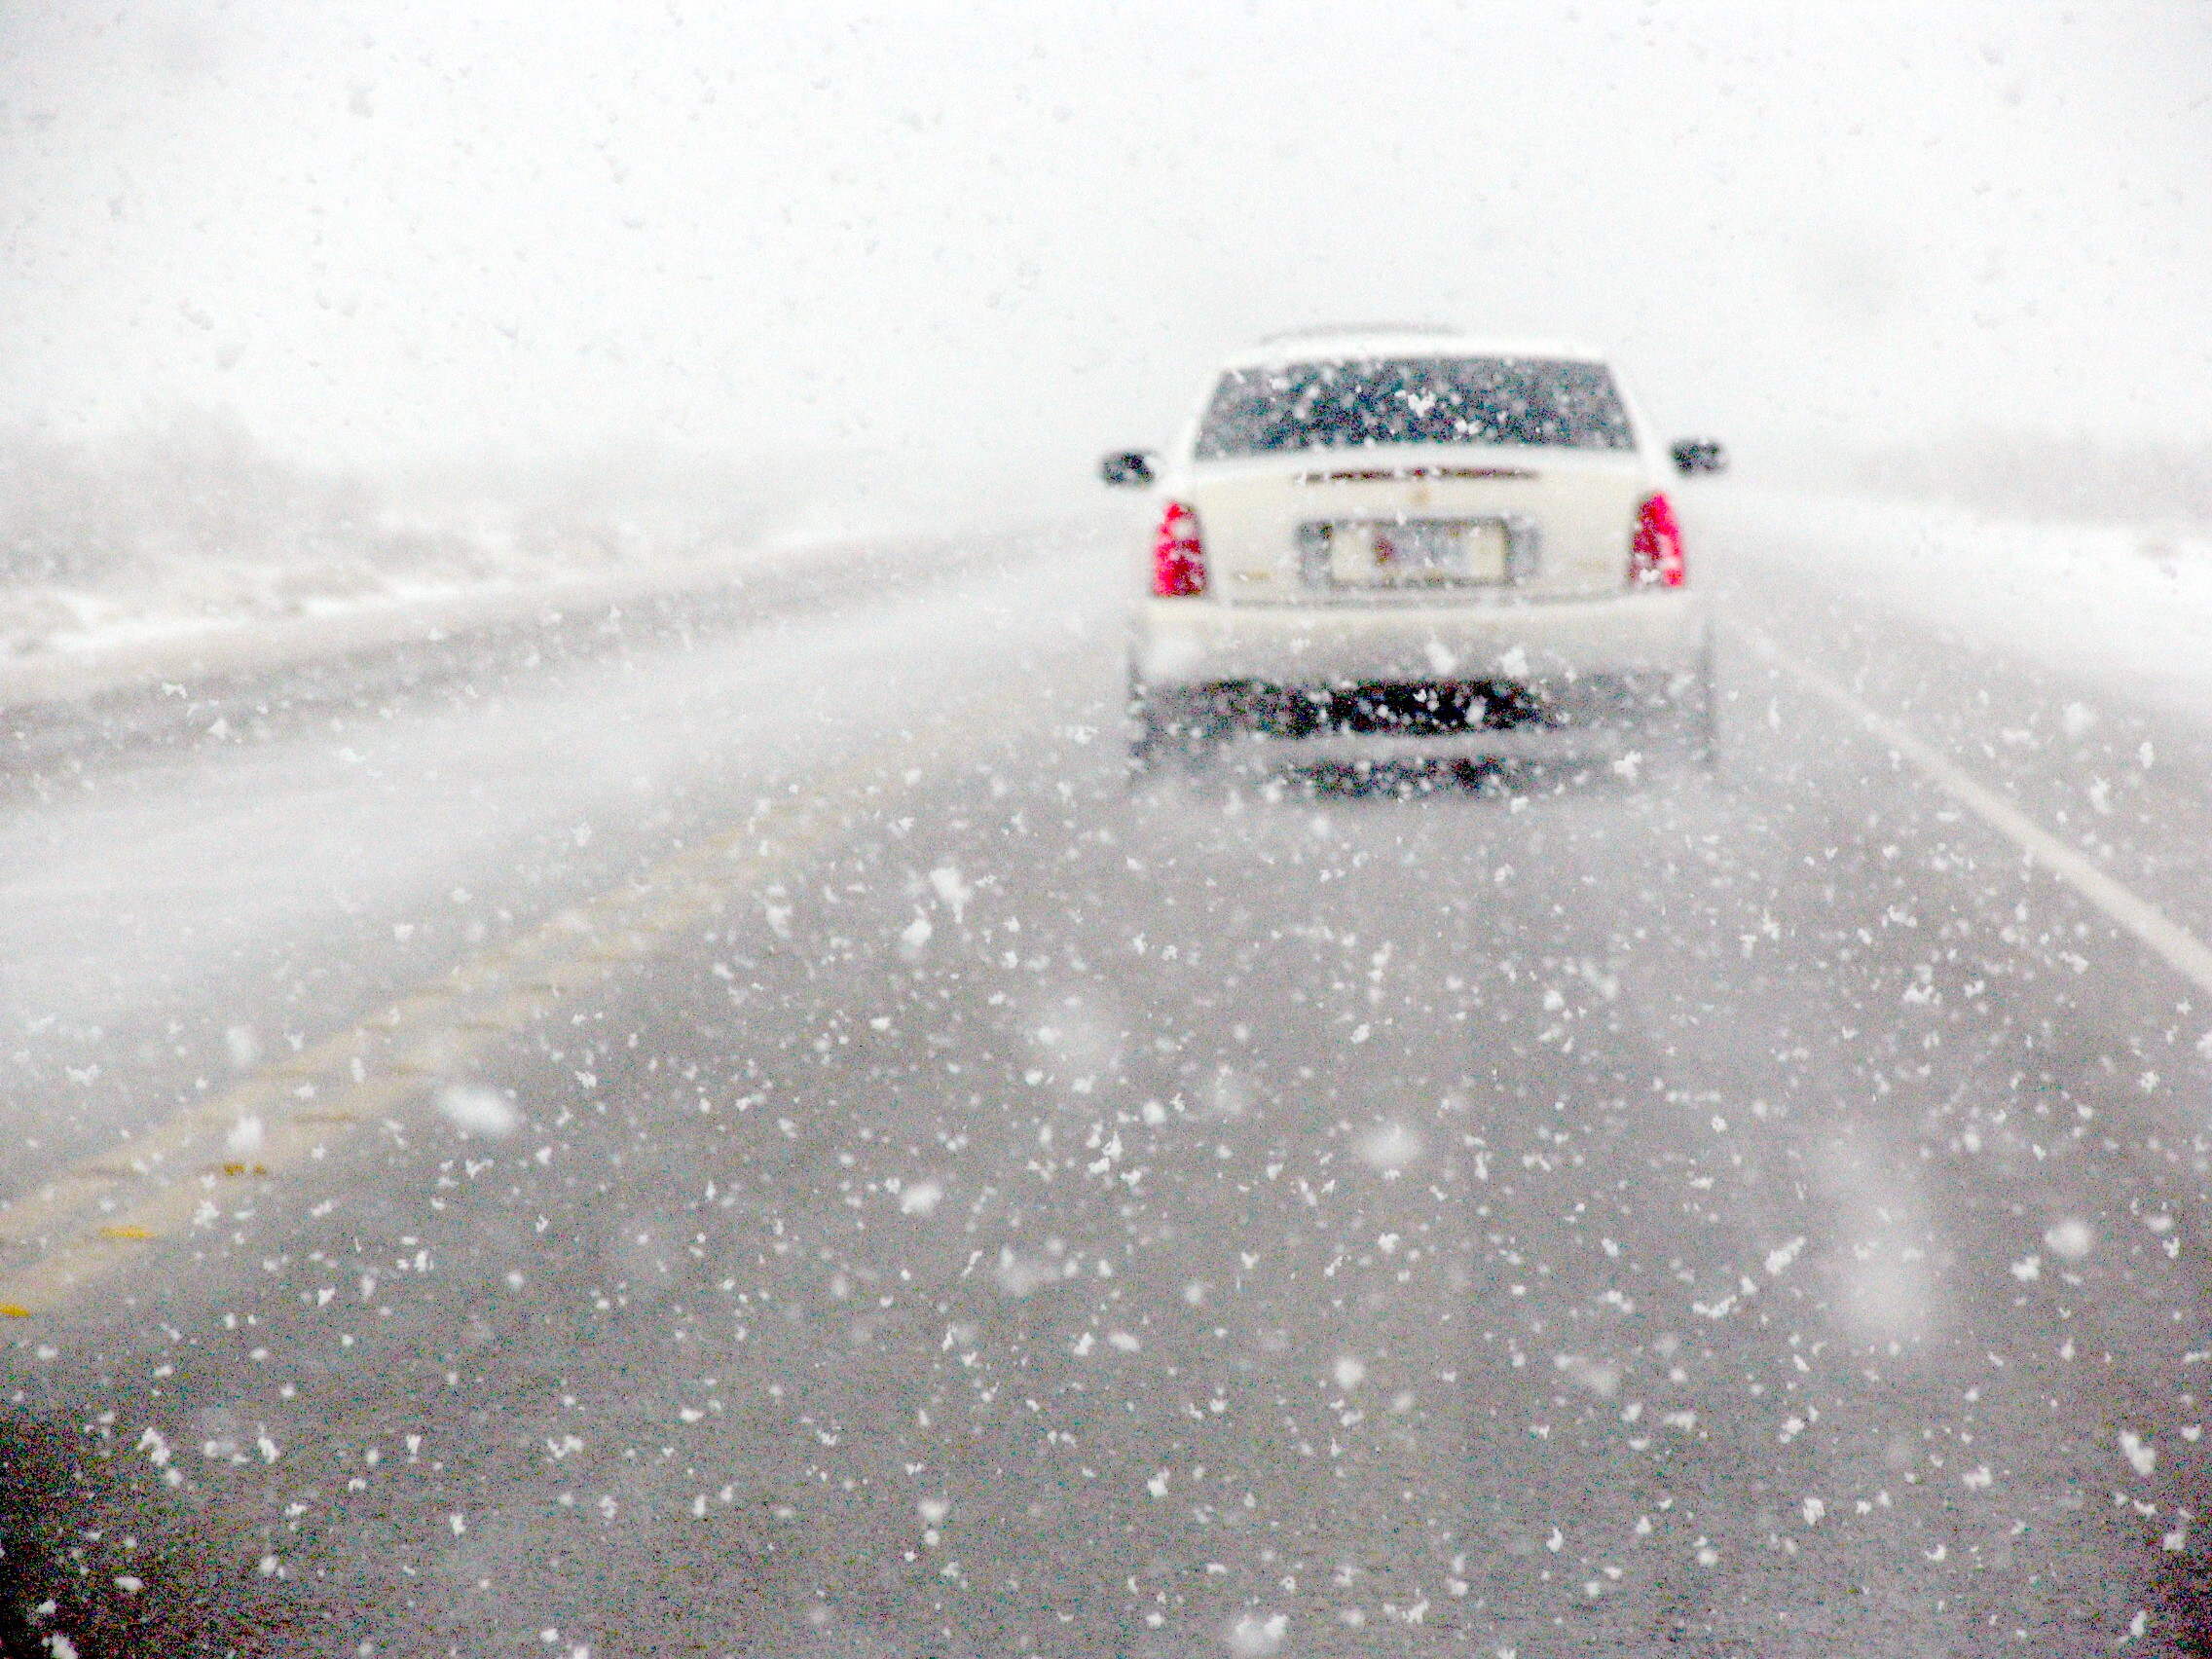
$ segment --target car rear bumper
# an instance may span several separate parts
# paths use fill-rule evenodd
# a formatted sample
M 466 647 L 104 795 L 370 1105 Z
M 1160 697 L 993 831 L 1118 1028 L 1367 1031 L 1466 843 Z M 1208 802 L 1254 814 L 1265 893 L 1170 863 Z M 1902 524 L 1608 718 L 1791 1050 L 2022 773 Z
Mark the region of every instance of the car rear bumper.
M 1626 593 L 1584 599 L 1445 606 L 1232 606 L 1201 599 L 1147 600 L 1139 611 L 1131 660 L 1136 679 L 1147 687 L 1165 689 L 1248 683 L 1286 686 L 1490 682 L 1534 686 L 1569 686 L 1585 679 L 1661 681 L 1701 673 L 1708 649 L 1708 615 L 1697 595 L 1678 591 Z

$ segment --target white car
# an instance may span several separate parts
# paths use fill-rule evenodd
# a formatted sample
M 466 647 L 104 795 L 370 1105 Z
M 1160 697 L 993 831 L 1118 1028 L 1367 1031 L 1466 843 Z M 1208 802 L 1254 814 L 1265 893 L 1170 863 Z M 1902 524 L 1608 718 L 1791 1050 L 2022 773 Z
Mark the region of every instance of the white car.
M 1688 584 L 1681 534 L 1662 484 L 1667 470 L 1608 363 L 1591 350 L 1407 330 L 1277 337 L 1227 362 L 1158 476 L 1147 453 L 1107 457 L 1108 483 L 1160 487 L 1166 498 L 1145 553 L 1150 591 L 1140 604 L 1130 660 L 1133 762 L 1141 770 L 1168 755 L 1214 756 L 1233 744 L 1268 761 L 1366 762 L 1643 756 L 1711 760 L 1714 734 L 1710 618 Z M 1718 472 L 1726 462 L 1717 443 L 1695 439 L 1674 446 L 1674 468 Z

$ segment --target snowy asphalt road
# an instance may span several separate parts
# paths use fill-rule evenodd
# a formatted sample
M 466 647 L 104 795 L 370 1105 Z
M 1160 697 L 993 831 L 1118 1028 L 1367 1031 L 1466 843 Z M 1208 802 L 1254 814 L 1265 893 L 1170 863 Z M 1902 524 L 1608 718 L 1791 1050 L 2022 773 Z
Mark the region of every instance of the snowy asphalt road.
M 2162 1652 L 2202 1639 L 2207 1095 L 2204 995 L 1790 679 L 1733 653 L 1724 783 L 1506 780 L 1479 793 L 1122 784 L 1114 573 L 1100 546 L 1076 540 L 747 620 L 704 601 L 538 663 L 467 645 L 412 690 L 263 715 L 258 736 L 114 753 L 14 793 L 0 821 L 7 1214 L 78 1168 L 74 1216 L 124 1229 L 67 1245 L 74 1287 L 5 1325 L 13 1510 L 67 1530 L 54 1573 L 18 1564 L 8 1601 L 92 1653 L 136 1624 L 148 1652 L 240 1632 L 265 1652 L 1004 1654 Z M 1701 532 L 1732 613 L 1915 728 L 2203 940 L 2206 734 L 1829 601 L 1786 549 L 1734 543 L 1718 496 Z M 194 1108 L 229 1123 L 224 1151 L 133 1175 L 129 1158 Z M 349 1050 L 327 1041 L 398 1002 L 401 1022 Z M 55 1250 L 31 1240 L 4 1262 L 19 1284 Z

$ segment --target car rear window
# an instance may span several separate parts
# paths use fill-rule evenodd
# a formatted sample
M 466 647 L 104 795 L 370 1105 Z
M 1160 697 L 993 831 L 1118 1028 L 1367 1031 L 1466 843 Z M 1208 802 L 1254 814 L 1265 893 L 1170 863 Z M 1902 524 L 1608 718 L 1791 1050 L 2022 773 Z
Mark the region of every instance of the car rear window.
M 1217 387 L 1199 430 L 1197 459 L 1213 460 L 1276 452 L 1414 443 L 1520 445 L 1624 451 L 1634 446 L 1628 420 L 1609 371 L 1602 364 L 1580 361 L 1454 356 L 1316 361 L 1231 370 Z

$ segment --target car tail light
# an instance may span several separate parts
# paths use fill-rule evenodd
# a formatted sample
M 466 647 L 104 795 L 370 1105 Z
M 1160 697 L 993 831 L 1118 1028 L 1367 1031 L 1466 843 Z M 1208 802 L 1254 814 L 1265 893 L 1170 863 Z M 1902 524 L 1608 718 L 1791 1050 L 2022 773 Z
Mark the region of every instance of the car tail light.
M 1159 597 L 1198 596 L 1205 591 L 1206 579 L 1204 557 L 1198 517 L 1194 509 L 1183 502 L 1168 502 L 1155 538 L 1154 592 Z
M 1641 501 L 1632 545 L 1630 578 L 1633 585 L 1677 587 L 1683 585 L 1686 575 L 1682 537 L 1673 507 L 1664 494 L 1653 494 Z

